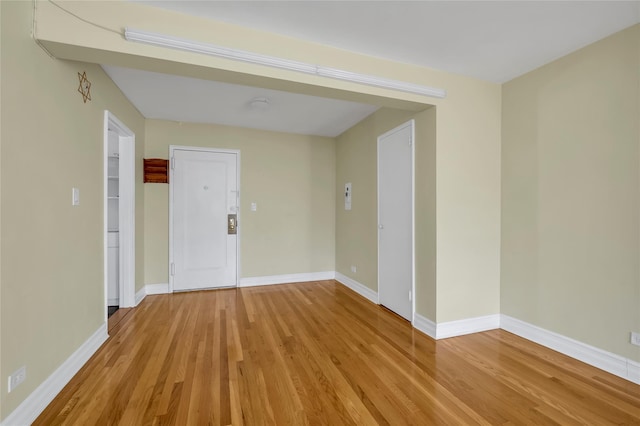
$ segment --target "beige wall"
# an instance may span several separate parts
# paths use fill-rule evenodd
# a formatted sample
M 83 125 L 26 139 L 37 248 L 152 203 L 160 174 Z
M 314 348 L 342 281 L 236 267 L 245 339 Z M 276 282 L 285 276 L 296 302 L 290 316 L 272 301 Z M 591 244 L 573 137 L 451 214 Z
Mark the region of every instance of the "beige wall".
M 379 135 L 412 118 L 416 121 L 416 313 L 439 323 L 500 313 L 500 125 L 501 93 L 498 86 L 460 78 L 455 91 L 435 107 L 416 114 L 408 111 L 382 109 L 337 138 L 337 157 L 336 270 L 377 292 L 377 252 L 376 143 Z M 342 191 L 346 182 L 353 183 L 352 211 L 343 211 Z M 350 269 L 351 264 L 358 268 L 354 275 Z
M 415 302 L 417 313 L 433 321 L 437 318 L 437 242 L 436 203 L 436 133 L 437 111 L 435 107 L 415 115 L 415 202 L 415 285 L 416 289 Z
M 425 68 L 383 60 L 276 35 L 123 2 L 64 2 L 73 12 L 111 29 L 131 26 L 332 67 L 447 89 L 447 98 L 439 100 L 286 71 L 127 42 L 118 34 L 87 25 L 48 2 L 38 2 L 39 37 L 60 57 L 115 64 L 369 102 L 417 111 L 435 105 L 422 113 L 384 109 L 336 139 L 315 138 L 206 125 L 186 125 L 157 121 L 145 123 L 98 66 L 52 59 L 31 40 L 31 2 L 1 2 L 1 191 L 0 302 L 0 378 L 26 364 L 28 380 L 12 394 L 0 391 L 0 418 L 4 418 L 103 322 L 102 181 L 102 111 L 109 108 L 137 134 L 137 166 L 144 156 L 166 158 L 170 143 L 242 149 L 242 277 L 336 270 L 376 290 L 376 136 L 413 117 L 416 121 L 416 247 L 417 312 L 439 323 L 500 312 L 639 361 L 640 351 L 628 343 L 629 330 L 640 331 L 640 129 L 640 26 L 620 33 L 502 86 Z M 136 192 L 136 286 L 167 282 L 167 185 L 142 184 L 139 167 Z M 77 90 L 77 71 L 86 71 L 92 83 L 92 101 L 84 105 Z M 353 211 L 342 211 L 342 187 L 347 180 L 353 183 Z M 81 189 L 81 206 L 70 207 L 70 187 Z M 249 212 L 249 203 L 258 202 L 258 212 Z M 349 265 L 357 265 L 358 273 L 352 276 Z
M 254 162 L 251 173 L 270 163 L 291 167 L 286 174 L 279 170 L 269 170 L 270 182 L 250 176 L 242 176 L 243 224 L 246 238 L 241 257 L 243 277 L 335 269 L 348 274 L 351 262 L 359 262 L 357 280 L 375 289 L 377 267 L 367 264 L 376 245 L 365 235 L 373 222 L 375 239 L 375 137 L 387 130 L 381 121 L 363 132 L 374 138 L 372 152 L 367 151 L 368 141 L 353 141 L 355 152 L 347 152 L 350 163 L 334 168 L 343 159 L 325 144 L 308 140 L 299 145 L 284 136 L 278 136 L 283 155 L 273 156 L 274 151 L 231 136 L 236 131 L 216 129 L 215 134 L 229 136 L 229 146 L 212 142 L 210 127 L 186 126 L 195 137 L 187 143 L 175 123 L 164 123 L 175 137 L 153 136 L 155 123 L 149 123 L 147 136 L 140 118 L 97 67 L 52 60 L 28 39 L 31 3 L 2 5 L 3 11 L 12 10 L 10 19 L 3 13 L 2 58 L 13 58 L 9 67 L 2 63 L 3 86 L 8 76 L 21 74 L 9 98 L 2 93 L 4 125 L 7 103 L 21 105 L 10 118 L 17 125 L 2 131 L 2 307 L 8 298 L 20 310 L 33 293 L 56 302 L 67 301 L 71 293 L 89 301 L 70 304 L 81 308 L 52 313 L 53 319 L 42 325 L 26 307 L 24 325 L 8 327 L 8 342 L 15 342 L 24 331 L 34 337 L 25 353 L 15 346 L 2 361 L 3 375 L 32 360 L 44 347 L 55 346 L 52 356 L 35 364 L 27 384 L 11 395 L 11 403 L 3 403 L 2 416 L 26 395 L 95 329 L 93 290 L 77 291 L 80 282 L 102 281 L 100 225 L 94 222 L 94 213 L 103 211 L 96 190 L 100 186 L 100 152 L 86 143 L 95 137 L 95 124 L 101 121 L 100 109 L 110 108 L 137 133 L 138 141 L 145 140 L 146 155 L 163 157 L 169 144 L 239 147 L 245 152 L 256 150 L 265 158 L 243 154 L 242 161 Z M 418 238 L 429 264 L 418 258 L 417 279 L 425 291 L 416 295 L 419 313 L 440 322 L 498 313 L 500 272 L 500 86 L 427 68 L 393 62 L 263 32 L 122 2 L 62 2 L 75 14 L 116 32 L 88 25 L 47 1 L 38 1 L 38 38 L 60 58 L 126 66 L 368 102 L 415 111 L 397 113 L 397 124 L 433 104 L 437 107 L 416 116 L 416 131 L 430 134 L 423 151 L 417 147 L 417 177 L 423 185 L 415 207 L 428 218 L 417 223 Z M 119 32 L 125 25 L 301 61 L 446 89 L 446 99 L 435 99 L 363 85 L 189 53 L 126 42 Z M 137 289 L 144 283 L 166 283 L 166 186 L 149 184 L 137 189 Z M 334 251 L 331 232 L 336 216 L 336 189 L 353 172 L 354 208 L 364 201 L 372 210 L 346 231 L 364 235 L 361 242 L 336 242 Z M 86 69 L 94 85 L 94 100 L 86 105 L 78 103 L 76 68 Z M 59 162 L 65 164 L 58 180 L 50 180 L 31 193 L 6 184 L 7 176 L 30 187 L 40 183 L 44 174 L 28 173 L 35 166 L 53 176 L 60 172 Z M 74 210 L 67 210 L 68 190 L 79 180 L 83 204 Z M 29 258 L 42 267 L 19 278 L 27 286 L 17 286 L 12 282 Z M 13 220 L 31 221 L 28 232 L 19 236 L 7 225 Z M 15 204 L 44 209 L 53 214 L 14 214 Z M 272 182 L 309 197 L 294 199 L 272 190 Z M 62 341 L 54 344 L 52 332 L 76 317 Z M 57 288 L 62 275 L 68 279 L 70 271 L 74 271 L 63 301 Z M 246 205 L 254 200 L 259 209 L 253 217 Z M 64 238 L 66 250 L 49 250 Z M 7 256 L 6 245 L 15 245 L 20 250 Z M 274 249 L 293 257 L 269 257 Z M 7 352 L 3 324 L 3 355 Z M 12 141 L 5 150 L 5 134 Z M 54 282 L 42 291 L 30 291 Z M 42 157 L 32 165 L 25 160 Z M 28 128 L 18 135 L 16 126 Z M 28 103 L 23 99 L 38 99 L 37 103 Z M 333 169 L 318 166 L 333 163 Z M 332 149 L 340 151 L 339 141 Z M 46 278 L 37 271 L 48 271 Z M 294 224 L 285 229 L 286 220 Z
M 436 193 L 437 253 L 437 323 L 445 322 L 499 313 L 500 279 L 500 155 L 501 86 L 457 76 L 451 76 L 450 81 L 451 88 L 445 101 L 437 105 Z
M 360 101 L 417 112 L 431 105 L 437 106 L 436 195 L 438 322 L 442 322 L 498 313 L 500 280 L 500 127 L 501 89 L 500 85 L 427 68 L 394 62 L 235 25 L 183 15 L 126 2 L 65 2 L 64 6 L 78 15 L 111 29 L 116 29 L 115 33 L 87 25 L 46 1 L 38 1 L 38 38 L 50 49 L 61 57 L 96 61 L 171 73 Z M 191 53 L 128 42 L 117 32 L 126 26 L 159 32 L 264 54 L 446 89 L 446 99 L 436 99 L 354 83 Z M 366 278 L 371 283 L 373 275 Z
M 30 37 L 33 6 L 31 2 L 4 2 L 0 4 L 1 14 L 1 166 L 2 197 L 1 214 L 1 307 L 0 417 L 4 418 L 104 323 L 103 244 L 103 117 L 105 108 L 111 110 L 137 134 L 137 155 L 141 160 L 145 122 L 98 66 L 88 64 L 68 62 L 52 59 Z M 142 183 L 138 185 L 137 222 L 137 278 L 140 285 L 143 276 L 142 213 Z M 6 378 L 24 364 L 27 368 L 27 380 L 11 394 L 7 394 Z M 77 91 L 79 83 L 77 73 L 85 71 L 91 82 L 91 101 L 85 104 Z M 80 206 L 71 207 L 71 189 L 74 185 L 80 189 Z
M 385 108 L 376 112 L 337 138 L 336 209 L 336 271 L 353 279 L 373 290 L 378 291 L 377 232 L 377 137 L 410 120 L 415 119 L 415 149 L 416 273 L 416 312 L 435 321 L 436 315 L 436 196 L 435 190 L 436 132 L 436 107 L 417 114 L 406 111 Z M 344 184 L 352 182 L 352 210 L 344 210 Z M 351 272 L 351 265 L 356 266 L 356 273 Z
M 336 271 L 345 275 L 376 291 L 378 282 L 377 273 L 377 137 L 412 118 L 414 113 L 386 108 L 378 111 L 344 133 L 337 138 L 336 153 L 337 162 L 336 185 Z M 352 209 L 348 211 L 344 210 L 344 185 L 348 182 L 352 182 Z M 358 269 L 355 274 L 350 271 L 351 264 Z
M 503 90 L 502 137 L 502 266 L 501 309 L 502 313 L 640 362 L 640 351 L 629 343 L 629 331 L 640 331 L 640 207 L 639 123 L 640 109 L 640 26 L 637 25 L 505 84 Z
M 331 138 L 297 135 L 215 125 L 180 123 L 147 119 L 145 157 L 168 158 L 169 145 L 179 145 L 237 149 L 241 151 L 240 181 L 241 201 L 240 221 L 241 237 L 240 265 L 242 278 L 286 274 L 334 271 L 335 223 L 335 140 Z M 168 184 L 145 184 L 145 281 L 150 284 L 168 282 Z M 252 201 L 258 204 L 257 212 L 249 211 Z
M 332 97 L 418 111 L 424 109 L 425 96 L 343 81 L 326 77 L 220 58 L 128 41 L 123 37 L 124 27 L 151 31 L 247 51 L 369 74 L 375 69 L 374 75 L 441 86 L 450 74 L 422 67 L 411 66 L 289 37 L 214 20 L 182 14 L 125 1 L 71 1 L 59 0 L 54 4 L 46 0 L 37 0 L 37 37 L 56 57 L 146 69 L 161 72 L 289 91 L 327 97 Z M 74 16 L 75 15 L 98 25 L 92 26 Z

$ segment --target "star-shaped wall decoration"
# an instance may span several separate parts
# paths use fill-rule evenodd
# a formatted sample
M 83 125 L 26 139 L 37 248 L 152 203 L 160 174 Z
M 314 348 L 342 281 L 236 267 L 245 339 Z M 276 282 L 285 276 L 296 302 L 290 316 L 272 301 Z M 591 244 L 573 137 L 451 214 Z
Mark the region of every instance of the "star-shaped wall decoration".
M 87 100 L 91 100 L 90 92 L 91 82 L 88 80 L 86 75 L 86 71 L 82 73 L 82 74 L 78 72 L 79 84 L 78 92 L 82 93 L 83 101 L 86 104 Z

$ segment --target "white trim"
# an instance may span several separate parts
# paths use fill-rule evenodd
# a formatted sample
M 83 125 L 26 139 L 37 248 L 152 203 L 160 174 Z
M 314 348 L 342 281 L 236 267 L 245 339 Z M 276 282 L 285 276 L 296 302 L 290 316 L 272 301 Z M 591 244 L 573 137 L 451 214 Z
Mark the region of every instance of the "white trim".
M 146 295 L 166 294 L 170 293 L 169 288 L 169 284 L 167 283 L 159 283 L 157 284 L 148 284 L 144 287 Z
M 412 324 L 414 328 L 426 334 L 431 338 L 436 339 L 436 334 L 437 328 L 436 323 L 429 319 L 415 312 L 414 316 L 414 320 Z
M 237 61 L 280 69 L 325 77 L 377 87 L 431 97 L 440 98 L 446 97 L 446 91 L 442 89 L 396 80 L 358 73 L 282 58 L 211 44 L 153 32 L 138 30 L 126 27 L 124 31 L 124 38 L 128 41 L 169 48 Z
M 237 223 L 236 244 L 236 278 L 235 287 L 239 286 L 240 276 L 240 267 L 241 257 L 240 248 L 242 232 L 242 222 L 240 205 L 241 201 L 240 196 L 241 192 L 241 151 L 234 149 L 228 149 L 205 147 L 170 145 L 169 148 L 169 241 L 169 255 L 168 274 L 169 278 L 168 287 L 168 292 L 173 292 L 174 278 L 172 274 L 172 265 L 174 261 L 173 232 L 173 220 L 174 212 L 173 194 L 174 188 L 173 184 L 174 180 L 174 153 L 176 150 L 234 154 L 236 155 L 236 218 Z
M 635 383 L 640 384 L 640 363 L 559 334 L 525 322 L 503 314 L 500 320 L 500 328 L 526 339 L 534 342 L 588 364 Z
M 324 272 L 305 273 L 267 276 L 249 277 L 241 278 L 238 286 L 241 287 L 260 286 L 302 282 L 318 281 L 335 279 L 335 271 L 326 271 Z
M 103 271 L 104 301 L 108 301 L 108 289 L 109 285 L 108 280 L 108 214 L 108 203 L 107 199 L 108 191 L 108 145 L 109 131 L 110 113 L 106 109 L 104 112 L 103 133 L 103 207 Z M 104 303 L 104 318 L 105 324 L 108 320 L 108 303 Z
M 108 339 L 107 330 L 107 324 L 104 323 L 66 360 L 44 381 L 0 424 L 4 426 L 27 425 L 32 423 L 84 365 L 89 359 L 101 346 Z
M 335 276 L 335 280 L 349 288 L 372 302 L 375 304 L 379 304 L 378 301 L 378 294 L 377 292 L 362 284 L 336 271 Z
M 416 209 L 415 184 L 415 147 L 416 143 L 415 132 L 415 119 L 409 121 L 411 129 L 411 186 L 412 184 L 411 193 L 411 215 L 412 233 L 411 237 L 412 251 L 411 255 L 412 257 L 411 261 L 412 263 L 411 267 L 412 271 L 412 292 L 411 296 L 412 308 L 412 313 L 411 318 L 414 318 L 416 311 L 416 302 L 415 304 L 416 296 L 416 220 L 415 213 Z
M 411 129 L 410 151 L 411 175 L 411 204 L 410 208 L 411 214 L 411 298 L 411 312 L 408 319 L 414 318 L 416 311 L 415 303 L 416 297 L 416 287 L 415 283 L 416 271 L 416 260 L 415 255 L 416 251 L 415 242 L 416 238 L 415 228 L 415 164 L 415 120 L 412 119 L 384 133 L 377 138 L 376 166 L 377 184 L 376 190 L 377 202 L 377 261 L 378 283 L 377 303 L 380 303 L 379 298 L 381 285 L 380 280 L 380 199 L 380 146 L 381 140 L 408 127 Z
M 103 127 L 103 255 L 104 305 L 104 317 L 106 323 L 108 316 L 108 206 L 107 200 L 108 190 L 108 134 L 110 128 L 118 133 L 120 158 L 119 171 L 120 192 L 119 211 L 119 307 L 134 307 L 136 298 L 135 291 L 135 134 L 110 111 L 105 109 Z
M 629 359 L 628 361 L 627 359 L 628 367 L 628 373 L 627 379 L 637 384 L 640 384 L 640 363 Z
M 135 306 L 138 306 L 146 296 L 147 295 L 146 286 L 143 287 L 135 293 Z
M 472 318 L 440 323 L 437 323 L 415 312 L 414 316 L 413 327 L 426 334 L 436 340 L 465 335 L 500 328 L 500 315 L 498 314 Z
M 147 295 L 166 294 L 170 293 L 169 288 L 169 283 L 158 283 L 156 284 L 148 284 L 143 287 L 136 293 L 135 298 L 135 306 L 138 306 Z
M 120 136 L 119 141 L 119 238 L 119 259 L 120 307 L 135 307 L 135 135 L 129 135 L 125 137 Z
M 438 323 L 436 329 L 436 339 L 442 339 L 491 330 L 500 328 L 500 324 L 501 322 L 499 314 L 495 314 L 491 315 L 464 319 L 454 321 Z
M 403 81 L 388 79 L 375 76 L 356 73 L 333 68 L 318 66 L 316 71 L 317 75 L 325 77 L 377 87 L 419 95 L 438 98 L 442 99 L 446 97 L 446 90 L 442 89 L 419 85 Z
M 119 299 L 117 298 L 111 298 L 113 299 L 108 299 L 107 304 L 108 302 L 108 306 L 119 306 Z

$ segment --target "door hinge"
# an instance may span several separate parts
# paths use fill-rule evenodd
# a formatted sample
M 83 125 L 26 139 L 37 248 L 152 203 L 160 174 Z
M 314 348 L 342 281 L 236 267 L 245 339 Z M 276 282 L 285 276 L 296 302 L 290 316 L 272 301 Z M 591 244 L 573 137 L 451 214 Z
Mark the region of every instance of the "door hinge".
M 170 268 L 170 272 L 171 276 L 175 276 L 175 264 L 173 263 L 171 263 Z
M 172 170 L 175 170 L 175 158 L 173 157 L 171 157 L 170 162 L 170 166 Z

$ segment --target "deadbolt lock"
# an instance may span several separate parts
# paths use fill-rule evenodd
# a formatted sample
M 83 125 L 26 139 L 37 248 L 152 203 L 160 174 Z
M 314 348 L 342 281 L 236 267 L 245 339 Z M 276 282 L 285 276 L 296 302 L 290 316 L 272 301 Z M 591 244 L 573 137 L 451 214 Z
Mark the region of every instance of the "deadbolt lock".
M 228 214 L 228 233 L 229 235 L 233 235 L 237 234 L 237 215 L 235 214 Z

